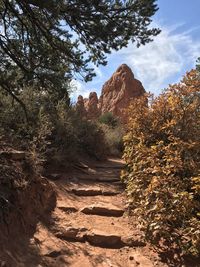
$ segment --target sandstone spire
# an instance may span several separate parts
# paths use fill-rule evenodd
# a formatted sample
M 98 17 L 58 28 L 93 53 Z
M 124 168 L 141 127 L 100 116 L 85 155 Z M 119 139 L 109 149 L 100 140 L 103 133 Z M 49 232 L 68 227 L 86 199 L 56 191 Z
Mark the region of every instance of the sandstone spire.
M 86 103 L 87 117 L 89 119 L 96 119 L 100 116 L 100 112 L 98 106 L 98 97 L 96 92 L 91 92 L 89 96 L 89 98 Z
M 119 117 L 122 121 L 126 121 L 126 117 L 125 110 L 129 105 L 131 100 L 144 94 L 145 92 L 141 82 L 139 80 L 135 79 L 134 75 L 132 71 L 126 64 L 122 64 L 116 71 L 112 76 L 103 86 L 100 98 L 98 99 L 96 92 L 91 92 L 88 99 L 85 99 L 81 96 L 78 97 L 77 105 L 77 109 L 79 109 L 81 114 L 86 114 L 86 117 L 91 120 L 96 119 L 102 114 L 109 112 L 113 113 L 113 115 Z
M 126 64 L 122 64 L 116 71 L 112 76 L 103 86 L 101 95 L 99 101 L 99 107 L 101 111 L 102 114 L 106 112 L 112 112 L 114 116 L 123 117 L 124 115 L 124 109 L 127 108 L 131 100 L 132 99 L 139 96 L 144 95 L 145 91 L 140 81 L 134 78 L 134 75 L 132 71 Z
M 84 104 L 84 100 L 82 95 L 79 95 L 77 101 L 76 106 L 76 110 L 80 116 L 85 117 L 86 117 L 86 112 L 87 114 Z

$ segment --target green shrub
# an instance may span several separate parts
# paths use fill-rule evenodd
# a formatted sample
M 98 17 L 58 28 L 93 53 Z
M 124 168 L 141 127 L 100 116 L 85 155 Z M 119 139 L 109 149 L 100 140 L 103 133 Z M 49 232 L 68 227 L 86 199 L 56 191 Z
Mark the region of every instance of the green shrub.
M 101 128 L 104 133 L 106 146 L 107 148 L 107 154 L 114 156 L 120 156 L 122 155 L 123 147 L 123 142 L 124 130 L 122 125 L 118 124 L 119 125 L 113 128 L 105 124 L 101 124 Z
M 111 112 L 107 112 L 100 116 L 98 122 L 99 120 L 100 125 L 105 137 L 105 141 L 107 149 L 107 154 L 109 155 L 116 156 L 120 156 L 122 155 L 123 147 L 123 140 L 122 140 L 124 133 L 124 129 L 120 122 L 118 118 L 114 116 Z
M 196 71 L 192 70 L 191 72 L 187 73 L 182 82 L 171 86 L 159 96 L 155 98 L 149 96 L 149 105 L 147 105 L 147 97 L 142 97 L 133 101 L 129 109 L 129 117 L 128 132 L 124 138 L 125 150 L 123 156 L 126 162 L 126 167 L 122 174 L 122 178 L 125 182 L 127 186 L 127 191 L 131 201 L 133 210 L 139 219 L 141 224 L 141 228 L 145 231 L 146 238 L 155 244 L 159 245 L 162 239 L 162 243 L 171 246 L 177 245 L 183 252 L 195 255 L 200 255 L 200 81 Z
M 79 124 L 77 126 L 77 135 L 78 139 L 79 151 L 82 151 L 82 153 L 86 153 L 90 156 L 100 160 L 100 159 L 104 159 L 106 155 L 106 143 L 104 133 L 98 124 L 94 121 L 80 120 Z
M 105 113 L 99 117 L 99 121 L 102 125 L 103 124 L 110 126 L 110 127 L 115 128 L 119 123 L 118 117 L 117 119 L 111 112 L 107 112 Z
M 104 134 L 98 125 L 93 122 L 89 122 L 81 118 L 72 107 L 68 105 L 68 99 L 57 99 L 46 93 L 36 91 L 31 88 L 27 88 L 18 96 L 24 104 L 27 110 L 28 122 L 26 122 L 24 111 L 21 106 L 17 103 L 9 96 L 5 95 L 1 95 L 0 110 L 1 134 L 7 139 L 8 139 L 19 148 L 29 150 L 38 165 L 42 165 L 45 163 L 53 162 L 57 165 L 67 165 L 67 163 L 77 160 L 80 154 L 86 154 L 99 159 L 104 157 L 105 149 Z

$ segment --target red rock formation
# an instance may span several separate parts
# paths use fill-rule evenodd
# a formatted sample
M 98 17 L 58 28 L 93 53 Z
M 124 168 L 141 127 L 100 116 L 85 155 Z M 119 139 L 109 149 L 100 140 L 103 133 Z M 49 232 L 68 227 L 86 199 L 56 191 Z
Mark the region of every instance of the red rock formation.
M 100 111 L 98 107 L 98 100 L 97 93 L 95 92 L 91 92 L 89 96 L 89 98 L 86 102 L 85 100 L 85 105 L 87 112 L 87 118 L 90 119 L 97 119 L 100 115 Z
M 86 114 L 87 119 L 96 119 L 102 114 L 109 112 L 113 113 L 113 115 L 118 117 L 125 121 L 126 121 L 126 117 L 125 110 L 129 105 L 131 100 L 139 96 L 144 95 L 145 91 L 140 81 L 134 78 L 134 75 L 132 71 L 126 64 L 122 64 L 116 71 L 112 76 L 103 86 L 100 98 L 98 99 L 96 92 L 90 92 L 89 99 L 85 99 L 81 96 L 78 97 L 77 105 L 76 105 L 81 114 Z
M 79 95 L 78 98 L 76 105 L 76 110 L 78 113 L 79 114 L 83 117 L 86 117 L 87 113 L 85 107 L 83 96 Z
M 131 100 L 132 99 L 139 96 L 143 95 L 145 92 L 141 82 L 134 78 L 134 75 L 130 68 L 125 64 L 122 64 L 116 71 L 112 76 L 103 86 L 101 95 L 99 101 L 99 107 L 101 111 L 102 114 L 106 112 L 111 112 L 116 116 L 122 118 L 125 116 L 124 113 L 124 109 L 127 108 Z

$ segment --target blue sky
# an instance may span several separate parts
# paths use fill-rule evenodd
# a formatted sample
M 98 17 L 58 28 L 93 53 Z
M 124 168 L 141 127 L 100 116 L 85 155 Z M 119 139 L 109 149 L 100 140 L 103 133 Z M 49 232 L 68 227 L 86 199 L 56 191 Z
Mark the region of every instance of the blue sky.
M 159 9 L 153 18 L 153 26 L 157 26 L 162 30 L 161 34 L 154 38 L 153 42 L 139 48 L 136 48 L 135 44 L 130 43 L 128 47 L 116 52 L 111 53 L 108 57 L 108 64 L 102 67 L 96 68 L 96 72 L 97 76 L 90 82 L 86 83 L 79 81 L 73 81 L 76 88 L 73 94 L 73 98 L 75 98 L 80 94 L 87 98 L 90 91 L 96 91 L 99 95 L 103 85 L 110 77 L 120 64 L 125 63 L 130 66 L 136 78 L 140 80 L 143 84 L 145 89 L 157 95 L 170 84 L 178 82 L 185 73 L 187 71 L 194 67 L 195 67 L 197 57 L 200 57 L 200 20 L 199 16 L 200 6 L 200 0 L 157 0 Z

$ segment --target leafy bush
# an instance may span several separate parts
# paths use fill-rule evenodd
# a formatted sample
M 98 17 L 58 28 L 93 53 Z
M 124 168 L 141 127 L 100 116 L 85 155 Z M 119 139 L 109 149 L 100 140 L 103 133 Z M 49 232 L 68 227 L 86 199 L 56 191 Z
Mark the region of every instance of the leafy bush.
M 141 228 L 145 231 L 146 238 L 155 244 L 159 245 L 161 241 L 169 247 L 174 244 L 184 252 L 195 255 L 200 255 L 200 81 L 196 71 L 192 69 L 183 79 L 179 84 L 172 85 L 159 96 L 155 97 L 148 95 L 149 101 L 147 106 L 147 96 L 134 100 L 129 108 L 129 114 L 130 118 L 128 126 L 128 132 L 124 138 L 125 150 L 123 156 L 126 162 L 126 167 L 122 174 L 122 178 L 127 185 L 127 191 L 131 201 L 133 210 L 139 218 L 141 224 Z
M 105 113 L 99 117 L 99 121 L 101 124 L 105 124 L 113 128 L 115 128 L 118 124 L 119 126 L 119 121 L 111 112 L 107 112 Z
M 77 123 L 77 133 L 79 150 L 83 153 L 85 152 L 86 153 L 90 156 L 95 158 L 99 160 L 105 158 L 106 152 L 106 145 L 104 133 L 97 123 L 93 121 L 81 120 L 80 120 L 78 125 Z
M 107 154 L 114 156 L 121 156 L 123 149 L 123 141 L 122 139 L 124 134 L 124 130 L 118 118 L 114 116 L 111 112 L 107 112 L 100 116 L 98 122 L 99 120 L 100 125 L 105 137 L 105 141 L 107 150 Z
M 123 147 L 123 142 L 124 130 L 122 126 L 120 124 L 114 128 L 102 123 L 101 128 L 104 133 L 106 146 L 107 148 L 107 154 L 114 156 L 120 156 L 122 155 Z

